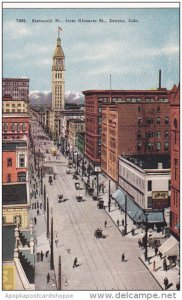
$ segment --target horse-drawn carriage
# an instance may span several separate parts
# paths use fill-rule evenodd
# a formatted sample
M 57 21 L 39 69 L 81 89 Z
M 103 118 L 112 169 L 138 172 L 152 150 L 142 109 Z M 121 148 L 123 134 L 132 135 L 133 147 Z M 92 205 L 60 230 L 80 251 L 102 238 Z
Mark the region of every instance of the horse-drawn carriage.
M 94 233 L 94 235 L 97 239 L 100 238 L 104 238 L 107 236 L 103 235 L 102 230 L 101 228 L 97 228 Z
M 58 203 L 63 202 L 63 194 L 58 194 Z

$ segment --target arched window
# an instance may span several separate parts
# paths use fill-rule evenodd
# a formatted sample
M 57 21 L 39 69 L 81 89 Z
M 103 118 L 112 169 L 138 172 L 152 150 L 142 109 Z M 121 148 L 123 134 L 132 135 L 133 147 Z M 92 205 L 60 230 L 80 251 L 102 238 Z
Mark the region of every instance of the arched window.
M 16 125 L 13 123 L 12 122 L 11 128 L 12 132 L 15 132 Z
M 6 123 L 4 123 L 3 127 L 3 131 L 6 132 L 8 131 L 8 124 Z
M 20 124 L 17 124 L 17 132 L 20 132 Z
M 24 122 L 22 125 L 22 131 L 25 132 L 26 130 L 26 124 Z
M 16 181 L 21 182 L 26 182 L 26 173 L 24 172 L 19 172 L 18 175 L 18 179 L 17 177 L 18 180 Z
M 137 145 L 137 151 L 141 151 L 141 146 L 142 146 L 141 142 L 138 142 Z
M 169 144 L 170 143 L 166 142 L 164 144 L 164 150 L 167 151 L 169 150 Z

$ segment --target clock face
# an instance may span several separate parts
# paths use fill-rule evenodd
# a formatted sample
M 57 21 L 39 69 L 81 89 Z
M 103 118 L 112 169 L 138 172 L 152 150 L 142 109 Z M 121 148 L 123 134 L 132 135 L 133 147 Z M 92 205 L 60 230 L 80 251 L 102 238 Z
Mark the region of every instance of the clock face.
M 61 65 L 63 61 L 64 60 L 60 59 L 58 60 L 57 60 L 56 64 L 59 65 Z

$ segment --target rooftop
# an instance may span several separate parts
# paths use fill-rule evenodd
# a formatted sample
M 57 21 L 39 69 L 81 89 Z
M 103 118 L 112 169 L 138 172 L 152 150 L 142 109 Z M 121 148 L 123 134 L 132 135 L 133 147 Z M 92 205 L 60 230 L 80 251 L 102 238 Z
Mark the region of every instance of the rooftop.
M 12 261 L 14 258 L 15 239 L 15 230 L 16 226 L 15 225 L 11 225 L 5 226 L 3 224 L 2 235 L 3 240 L 2 247 L 2 257 L 3 261 Z
M 143 169 L 170 169 L 171 165 L 170 164 L 170 156 L 168 155 L 128 155 L 124 156 L 121 156 L 136 165 Z M 161 162 L 161 165 L 157 165 L 160 164 Z
M 170 92 L 167 89 L 163 88 L 159 89 L 153 90 L 89 90 L 83 91 L 81 92 L 85 95 L 90 95 L 88 94 L 95 95 L 105 95 L 109 96 L 120 95 L 137 95 L 141 94 L 152 95 L 154 94 L 159 95 L 166 95 Z
M 11 184 L 3 185 L 2 188 L 2 204 L 5 205 L 14 205 L 27 204 L 27 188 L 26 183 L 22 183 L 24 184 Z
M 85 120 L 81 119 L 77 119 L 79 118 L 75 119 L 70 119 L 69 122 L 75 123 L 79 123 L 77 124 L 81 123 L 85 123 Z

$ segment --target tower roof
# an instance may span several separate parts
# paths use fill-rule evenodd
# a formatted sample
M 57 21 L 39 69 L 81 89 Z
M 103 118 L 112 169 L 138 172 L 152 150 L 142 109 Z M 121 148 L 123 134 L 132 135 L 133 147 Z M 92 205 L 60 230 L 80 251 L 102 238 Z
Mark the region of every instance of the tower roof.
M 64 58 L 65 57 L 64 54 L 63 50 L 61 46 L 61 40 L 59 36 L 57 39 L 57 44 L 55 50 L 54 49 L 53 59 L 56 58 Z

